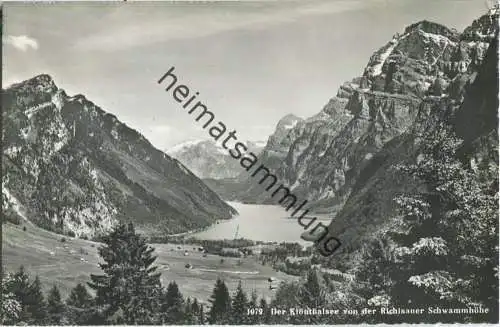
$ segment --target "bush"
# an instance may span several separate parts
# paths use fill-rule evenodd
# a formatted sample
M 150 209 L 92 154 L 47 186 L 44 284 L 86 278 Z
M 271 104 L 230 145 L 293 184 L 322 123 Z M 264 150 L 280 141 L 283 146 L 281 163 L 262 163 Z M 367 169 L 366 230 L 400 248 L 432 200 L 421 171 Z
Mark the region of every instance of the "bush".
M 25 226 L 24 225 L 22 229 L 25 233 L 27 231 L 27 227 Z
M 62 243 L 66 242 L 66 238 L 64 237 L 62 237 L 60 241 Z
M 21 223 L 21 219 L 17 214 L 13 213 L 8 209 L 4 214 L 2 218 L 2 223 L 8 222 L 12 223 L 16 225 L 20 225 Z
M 74 232 L 73 231 L 69 231 L 68 230 L 67 235 L 71 237 L 75 237 L 76 236 Z

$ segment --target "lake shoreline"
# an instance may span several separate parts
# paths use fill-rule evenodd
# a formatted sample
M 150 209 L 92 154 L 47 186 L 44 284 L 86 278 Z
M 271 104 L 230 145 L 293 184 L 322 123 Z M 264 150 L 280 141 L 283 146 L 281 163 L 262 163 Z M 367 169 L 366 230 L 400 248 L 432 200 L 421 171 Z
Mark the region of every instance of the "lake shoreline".
M 282 206 L 267 204 L 248 204 L 239 202 L 227 201 L 227 204 L 236 209 L 239 214 L 230 219 L 220 220 L 209 226 L 193 231 L 171 235 L 173 237 L 184 237 L 188 236 L 202 240 L 231 240 L 241 238 L 254 241 L 267 242 L 275 242 L 279 243 L 283 242 L 305 244 L 307 243 L 300 237 L 303 232 L 303 228 L 297 223 L 296 219 L 290 219 L 290 215 Z
M 239 213 L 234 207 L 231 203 L 239 203 L 240 202 L 226 201 L 225 200 L 226 204 L 227 204 L 237 211 L 238 213 L 226 219 L 217 219 L 212 223 L 204 227 L 202 227 L 195 229 L 189 230 L 185 232 L 173 234 L 168 234 L 165 236 L 170 237 L 178 237 L 185 236 L 205 231 L 213 227 L 222 222 L 227 222 L 235 219 L 240 215 Z
M 221 222 L 224 222 L 229 221 L 235 218 L 234 216 L 228 219 L 218 219 L 213 223 L 207 226 L 195 229 L 189 230 L 185 232 L 173 234 L 168 234 L 165 236 L 170 237 L 178 237 L 187 236 L 196 233 L 202 232 L 207 230 Z

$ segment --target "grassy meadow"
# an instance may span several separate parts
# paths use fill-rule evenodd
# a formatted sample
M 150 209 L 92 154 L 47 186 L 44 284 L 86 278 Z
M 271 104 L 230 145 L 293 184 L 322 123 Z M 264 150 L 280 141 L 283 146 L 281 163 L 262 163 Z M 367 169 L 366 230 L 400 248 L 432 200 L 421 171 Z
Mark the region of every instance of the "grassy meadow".
M 41 279 L 45 292 L 54 285 L 58 286 L 63 297 L 67 296 L 72 288 L 78 283 L 87 283 L 91 273 L 97 274 L 101 273 L 98 263 L 100 259 L 98 253 L 100 243 L 63 236 L 32 226 L 27 225 L 23 232 L 23 225 L 3 224 L 2 233 L 2 263 L 5 270 L 9 272 L 16 271 L 22 264 L 33 278 L 37 274 Z M 254 288 L 259 297 L 271 298 L 275 290 L 270 290 L 268 278 L 272 277 L 278 282 L 273 282 L 273 286 L 280 281 L 289 280 L 295 277 L 274 271 L 271 267 L 261 265 L 253 257 L 243 258 L 222 257 L 208 254 L 205 258 L 195 245 L 153 244 L 157 257 L 156 264 L 161 274 L 162 283 L 165 287 L 172 280 L 176 280 L 184 297 L 195 297 L 202 302 L 207 302 L 212 291 L 216 280 L 219 276 L 224 279 L 231 293 L 236 289 L 237 284 L 241 280 L 244 288 L 249 294 Z M 191 264 L 192 268 L 186 268 L 187 264 Z

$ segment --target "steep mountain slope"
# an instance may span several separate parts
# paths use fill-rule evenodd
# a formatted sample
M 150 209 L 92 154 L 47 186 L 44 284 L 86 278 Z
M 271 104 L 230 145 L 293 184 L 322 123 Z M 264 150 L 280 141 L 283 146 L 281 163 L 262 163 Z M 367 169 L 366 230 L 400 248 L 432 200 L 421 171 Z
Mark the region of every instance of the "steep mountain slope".
M 177 145 L 166 151 L 167 154 L 178 160 L 191 170 L 194 174 L 200 178 L 222 179 L 227 178 L 233 178 L 241 174 L 242 168 L 238 161 L 231 157 L 227 149 L 225 149 L 220 145 L 212 140 L 199 140 L 195 141 L 190 141 Z M 260 153 L 264 146 L 261 142 L 249 142 L 244 142 L 248 149 L 256 154 Z
M 58 88 L 50 76 L 41 75 L 10 87 L 3 91 L 3 152 L 2 207 L 9 220 L 25 219 L 45 228 L 58 232 L 90 237 L 98 235 L 118 219 L 132 220 L 144 233 L 172 233 L 209 225 L 217 219 L 230 218 L 235 212 L 183 165 L 152 146 L 141 134 L 122 123 L 114 116 L 104 111 L 81 95 L 67 96 L 63 90 Z
M 428 96 L 421 102 L 415 124 L 404 133 L 385 145 L 383 149 L 376 154 L 371 161 L 361 172 L 345 205 L 329 226 L 330 234 L 341 238 L 344 242 L 343 253 L 349 253 L 350 249 L 357 249 L 368 234 L 375 235 L 377 231 L 392 230 L 397 218 L 396 207 L 394 199 L 397 195 L 413 193 L 422 186 L 415 179 L 399 174 L 394 167 L 416 163 L 422 148 L 421 135 L 423 131 L 438 130 L 446 126 L 453 126 L 454 133 L 464 141 L 461 147 L 461 160 L 473 169 L 480 167 L 494 167 L 498 162 L 498 40 L 495 29 L 487 28 L 489 36 L 479 32 L 485 27 L 476 25 L 479 29 L 474 33 L 469 27 L 461 37 L 461 42 L 487 49 L 481 57 L 476 58 L 476 62 L 465 70 L 457 73 L 441 97 Z M 479 21 L 493 22 L 497 25 L 498 16 L 482 16 Z M 498 193 L 498 185 L 491 185 L 491 190 Z M 475 41 L 478 35 L 482 35 L 479 41 Z
M 330 264 L 341 262 L 356 276 L 356 284 L 350 291 L 361 295 L 369 305 L 388 307 L 424 306 L 488 308 L 479 314 L 435 315 L 409 316 L 399 315 L 374 317 L 373 321 L 389 323 L 408 322 L 444 323 L 459 322 L 481 322 L 498 323 L 498 194 L 498 90 L 498 33 L 493 30 L 490 46 L 478 69 L 461 75 L 469 81 L 463 90 L 464 102 L 448 96 L 437 99 L 426 99 L 412 128 L 386 145 L 380 153 L 380 164 L 364 172 L 343 209 L 329 227 L 330 231 L 344 240 L 344 250 L 354 249 L 359 251 L 339 251 Z
M 259 157 L 274 171 L 282 183 L 288 186 L 298 198 L 309 198 L 311 210 L 337 213 L 351 194 L 362 172 L 366 169 L 380 164 L 381 157 L 376 155 L 383 147 L 413 126 L 419 112 L 423 110 L 432 111 L 436 106 L 432 103 L 447 96 L 462 102 L 464 89 L 470 75 L 477 71 L 484 57 L 492 32 L 498 21 L 498 15 L 493 11 L 476 21 L 461 34 L 442 25 L 426 21 L 418 22 L 409 26 L 372 55 L 364 71 L 363 75 L 343 84 L 338 91 L 319 114 L 298 123 L 280 138 L 285 141 L 275 143 L 269 142 Z M 251 202 L 267 202 L 272 201 L 262 187 L 246 176 L 241 175 L 238 181 L 231 180 L 229 184 L 213 187 L 224 197 Z

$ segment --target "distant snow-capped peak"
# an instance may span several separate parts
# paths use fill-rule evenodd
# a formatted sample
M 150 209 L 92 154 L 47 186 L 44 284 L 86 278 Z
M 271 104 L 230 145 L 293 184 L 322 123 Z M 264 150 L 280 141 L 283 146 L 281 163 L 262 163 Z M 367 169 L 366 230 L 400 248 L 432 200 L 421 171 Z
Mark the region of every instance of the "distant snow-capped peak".
M 205 142 L 209 142 L 210 141 L 198 139 L 200 140 L 191 140 L 179 143 L 168 149 L 164 152 L 170 155 L 171 154 L 176 153 L 183 150 L 197 146 L 201 143 Z
M 234 159 L 229 152 L 234 146 L 236 142 L 241 142 L 245 144 L 249 152 L 253 152 L 256 155 L 260 153 L 266 144 L 266 142 L 260 141 L 253 142 L 251 141 L 236 141 L 232 140 L 227 142 L 227 150 L 222 144 L 225 139 L 222 138 L 218 143 L 213 140 L 194 140 L 181 143 L 167 150 L 166 153 L 177 159 L 187 167 L 197 176 L 201 178 L 209 178 L 216 179 L 233 178 L 239 175 L 242 171 L 239 161 Z
M 192 151 L 198 151 L 218 153 L 224 155 L 229 155 L 228 151 L 236 141 L 228 142 L 228 149 L 225 149 L 222 144 L 222 142 L 216 142 L 212 140 L 200 139 L 196 140 L 191 140 L 180 143 L 165 151 L 167 154 L 175 156 L 182 153 L 186 153 Z M 238 141 L 245 144 L 248 148 L 256 151 L 260 151 L 266 145 L 267 141 Z

